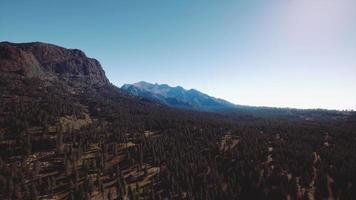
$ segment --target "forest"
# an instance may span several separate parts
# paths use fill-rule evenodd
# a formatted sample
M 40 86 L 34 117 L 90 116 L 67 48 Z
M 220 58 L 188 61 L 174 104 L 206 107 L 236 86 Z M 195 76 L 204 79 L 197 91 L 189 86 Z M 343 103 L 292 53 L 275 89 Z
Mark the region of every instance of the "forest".
M 355 114 L 351 112 L 348 116 L 341 119 L 327 117 L 311 120 L 281 118 L 242 114 L 238 116 L 203 113 L 173 109 L 142 99 L 138 99 L 124 93 L 111 84 L 101 87 L 85 86 L 74 89 L 61 81 L 55 80 L 48 82 L 33 78 L 27 78 L 14 74 L 2 74 L 0 78 L 1 101 L 0 108 L 0 199 L 65 199 L 152 200 L 175 199 L 197 200 L 252 199 L 288 200 L 311 199 L 356 199 L 356 122 Z

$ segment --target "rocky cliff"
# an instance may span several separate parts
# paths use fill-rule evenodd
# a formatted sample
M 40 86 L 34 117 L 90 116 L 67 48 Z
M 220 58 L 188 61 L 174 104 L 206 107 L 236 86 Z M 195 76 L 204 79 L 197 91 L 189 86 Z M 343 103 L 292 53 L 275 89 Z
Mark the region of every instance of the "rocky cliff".
M 31 43 L 20 43 L 0 42 L 0 73 L 14 73 L 22 75 L 26 77 L 37 77 L 43 79 L 47 79 L 56 78 L 63 79 L 75 84 L 85 83 L 88 84 L 103 85 L 109 83 L 108 79 L 106 78 L 105 73 L 100 64 L 97 60 L 88 57 L 81 51 L 77 49 L 68 49 L 61 47 L 55 45 L 37 42 Z

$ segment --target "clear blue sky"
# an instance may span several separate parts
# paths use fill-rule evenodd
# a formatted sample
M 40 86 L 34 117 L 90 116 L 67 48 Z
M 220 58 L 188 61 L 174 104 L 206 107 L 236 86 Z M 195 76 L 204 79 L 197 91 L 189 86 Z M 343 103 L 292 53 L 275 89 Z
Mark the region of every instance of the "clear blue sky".
M 243 1 L 175 0 L 150 1 L 120 0 L 111 1 L 69 0 L 52 1 L 48 0 L 0 0 L 0 41 L 22 42 L 39 41 L 57 44 L 69 48 L 78 48 L 84 50 L 88 56 L 96 58 L 101 62 L 111 82 L 118 86 L 143 80 L 155 83 L 166 83 L 174 86 L 180 85 L 186 88 L 194 88 L 214 96 L 226 99 L 232 102 L 240 104 L 306 108 L 356 109 L 356 0 L 247 0 Z

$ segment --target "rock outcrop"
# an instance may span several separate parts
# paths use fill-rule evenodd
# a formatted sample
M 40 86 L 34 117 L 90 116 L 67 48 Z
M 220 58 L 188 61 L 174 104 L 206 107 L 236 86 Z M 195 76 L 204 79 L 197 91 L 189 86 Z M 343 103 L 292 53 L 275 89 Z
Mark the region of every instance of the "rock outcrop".
M 37 42 L 31 43 L 20 43 L 0 42 L 0 73 L 14 73 L 29 77 L 38 77 L 42 79 L 58 78 L 63 80 L 63 79 L 75 84 L 82 83 L 100 85 L 105 85 L 109 82 L 105 75 L 105 73 L 100 64 L 97 60 L 87 57 L 81 50 L 75 49 L 68 49 L 61 47 L 55 45 Z

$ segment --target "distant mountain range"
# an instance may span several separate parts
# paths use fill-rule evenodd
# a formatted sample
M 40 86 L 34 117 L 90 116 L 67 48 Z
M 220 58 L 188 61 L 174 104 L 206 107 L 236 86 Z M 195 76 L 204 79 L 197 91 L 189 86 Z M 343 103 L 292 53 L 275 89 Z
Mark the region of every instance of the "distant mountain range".
M 196 111 L 213 112 L 232 117 L 251 116 L 259 117 L 276 118 L 300 119 L 304 120 L 325 119 L 338 119 L 347 117 L 351 113 L 328 110 L 316 109 L 310 109 L 302 110 L 304 109 L 283 108 L 261 107 L 242 105 L 236 105 L 225 100 L 210 96 L 194 89 L 187 90 L 180 86 L 172 87 L 166 84 L 154 84 L 142 81 L 132 84 L 126 84 L 121 87 L 121 89 L 132 95 L 174 108 L 187 109 Z
M 236 105 L 225 100 L 213 97 L 194 89 L 187 90 L 180 86 L 172 87 L 166 84 L 154 84 L 142 81 L 132 84 L 125 84 L 120 88 L 124 90 L 133 95 L 149 99 L 171 107 L 188 109 L 195 110 L 213 112 L 220 111 L 224 109 L 236 108 Z

